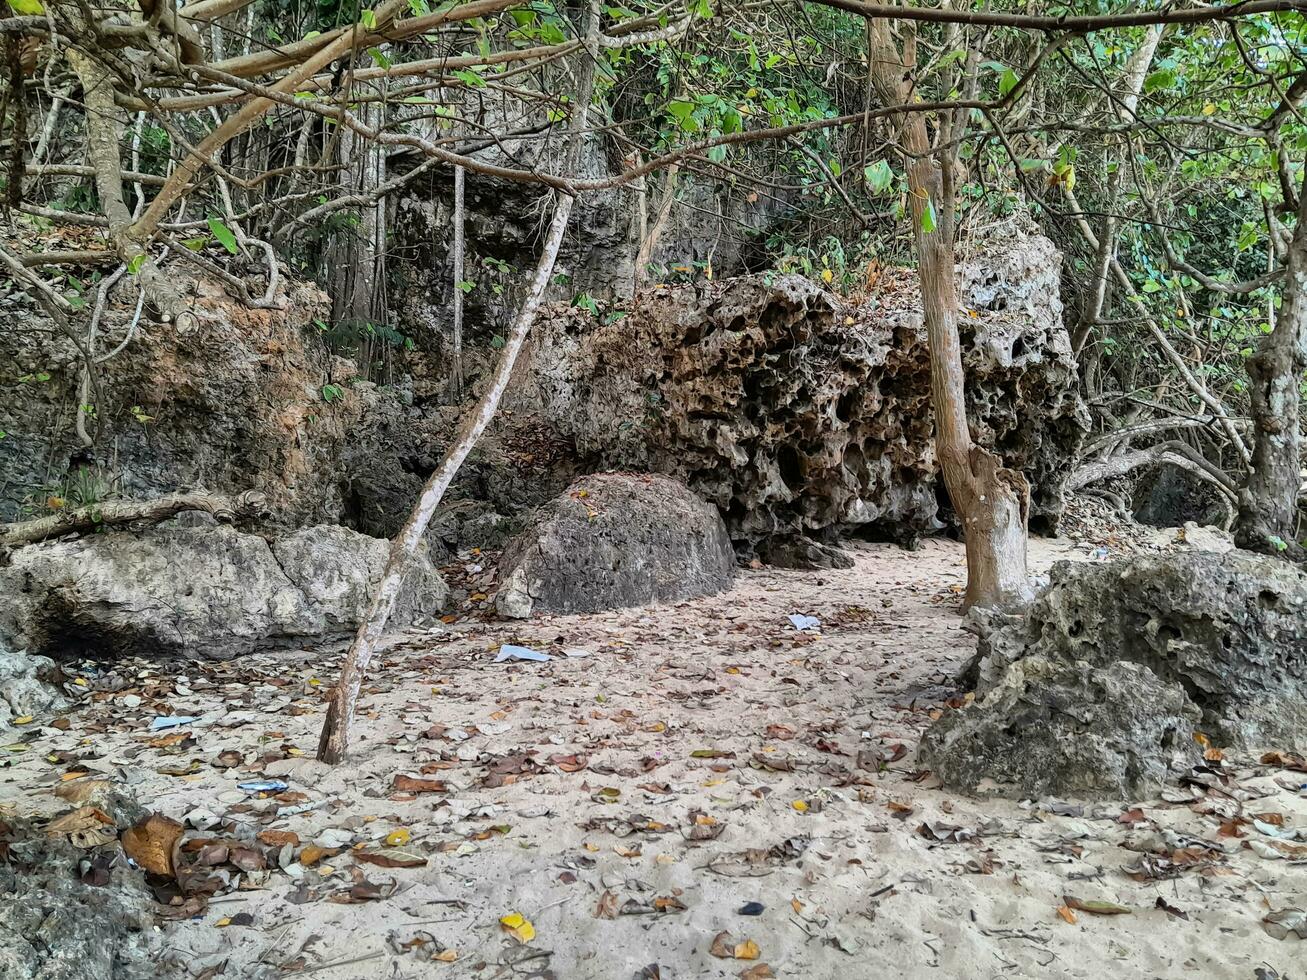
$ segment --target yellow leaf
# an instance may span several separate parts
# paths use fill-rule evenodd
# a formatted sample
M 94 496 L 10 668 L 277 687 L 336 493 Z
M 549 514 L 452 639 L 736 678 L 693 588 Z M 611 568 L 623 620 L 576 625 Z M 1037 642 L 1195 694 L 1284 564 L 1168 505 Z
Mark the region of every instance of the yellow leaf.
M 833 271 L 829 268 L 823 268 L 821 275 L 822 281 L 829 284 L 833 281 Z
M 504 916 L 499 920 L 502 928 L 523 944 L 530 942 L 536 935 L 534 927 L 531 922 L 519 913 L 513 912 Z
M 393 831 L 386 836 L 385 841 L 386 846 L 391 847 L 397 847 L 407 845 L 411 839 L 410 831 L 404 828 L 400 828 Z
M 745 941 L 736 945 L 734 949 L 734 957 L 738 959 L 751 960 L 757 959 L 760 954 L 760 949 L 756 942 L 751 939 L 746 939 Z
M 85 687 L 89 685 L 86 679 L 81 677 L 77 677 L 74 681 L 76 685 Z
M 225 917 L 218 920 L 215 924 L 215 926 L 220 928 L 229 926 L 231 923 L 231 917 Z
M 845 325 L 853 325 L 855 322 L 855 318 L 850 315 L 846 315 L 844 321 Z
M 809 808 L 807 803 L 802 800 L 796 800 L 791 803 L 793 809 L 801 813 L 806 812 Z
M 448 963 L 455 962 L 458 957 L 458 953 L 452 949 L 445 949 L 432 958 L 439 962 Z
M 80 778 L 87 775 L 87 772 L 83 771 L 77 771 L 75 772 L 69 772 L 62 774 L 60 778 L 62 782 L 66 782 L 72 780 Z
M 11 721 L 13 725 L 18 726 L 29 724 L 35 719 L 30 715 L 24 715 L 15 718 Z
M 1202 111 L 1203 115 L 1211 115 L 1215 113 L 1217 108 L 1214 104 L 1209 102 L 1204 105 Z

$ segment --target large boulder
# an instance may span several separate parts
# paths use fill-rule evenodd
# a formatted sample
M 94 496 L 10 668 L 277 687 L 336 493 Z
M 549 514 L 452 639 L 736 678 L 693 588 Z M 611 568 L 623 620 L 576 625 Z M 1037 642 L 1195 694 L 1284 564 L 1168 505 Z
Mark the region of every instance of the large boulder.
M 756 544 L 771 537 L 865 530 L 901 538 L 939 527 L 938 467 L 934 452 L 928 353 L 915 272 L 890 268 L 861 303 L 850 302 L 799 276 L 753 276 L 710 283 L 655 289 L 597 317 L 573 307 L 542 312 L 512 408 L 535 415 L 599 467 L 654 471 L 677 478 L 721 510 L 736 543 Z M 1032 525 L 1050 530 L 1062 512 L 1064 480 L 1086 418 L 1059 298 L 1060 256 L 1048 239 L 1030 238 L 1004 243 L 960 264 L 959 277 L 969 416 L 975 437 L 1032 480 Z
M 274 541 L 213 523 L 205 526 L 161 526 L 138 533 L 118 532 L 20 548 L 0 574 L 0 630 L 28 649 L 53 656 L 184 655 L 225 658 L 257 649 L 343 637 L 356 629 L 387 560 L 388 542 L 335 526 L 309 527 Z M 442 579 L 423 554 L 410 574 L 391 620 L 399 626 L 442 610 L 448 594 Z
M 1221 747 L 1307 750 L 1307 574 L 1288 562 L 1240 551 L 1194 551 L 1101 563 L 1062 562 L 1053 567 L 1049 584 L 1025 617 L 990 620 L 965 681 L 976 689 L 976 705 L 943 715 L 922 741 L 922 760 L 953 785 L 969 790 L 985 775 L 1014 787 L 1038 786 L 1065 793 L 1151 785 L 1186 743 L 1190 727 Z M 1084 745 L 1099 742 L 1108 756 L 1086 777 Z
M 1145 667 L 1121 661 L 1100 668 L 1083 662 L 1060 662 L 1033 655 L 1013 663 L 979 704 L 946 715 L 922 736 L 919 759 L 948 786 L 974 793 L 990 791 L 1028 798 L 1047 796 L 1096 796 L 1136 798 L 1153 793 L 1168 780 L 1202 758 L 1192 735 L 1200 714 L 1178 684 L 1165 683 Z
M 567 492 L 541 508 L 529 528 L 509 545 L 501 558 L 496 606 L 501 615 L 524 618 L 536 612 L 580 613 L 677 600 L 720 592 L 730 586 L 735 572 L 735 554 L 719 512 L 675 481 L 652 475 L 600 474 L 578 480 Z

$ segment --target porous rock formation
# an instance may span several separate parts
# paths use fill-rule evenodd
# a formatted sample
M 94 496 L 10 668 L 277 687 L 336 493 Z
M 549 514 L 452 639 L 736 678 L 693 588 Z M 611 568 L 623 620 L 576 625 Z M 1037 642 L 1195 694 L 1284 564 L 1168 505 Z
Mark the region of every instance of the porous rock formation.
M 1105 563 L 1062 562 L 1053 568 L 1050 584 L 1023 619 L 992 621 L 964 682 L 976 688 L 977 704 L 945 715 L 925 734 L 920 758 L 951 785 L 972 791 L 985 779 L 1013 790 L 1086 793 L 1115 789 L 1139 792 L 1156 785 L 1159 773 L 1188 756 L 1194 729 L 1221 747 L 1307 750 L 1307 574 L 1287 562 L 1239 551 L 1192 551 Z
M 386 562 L 388 543 L 336 526 L 313 526 L 272 541 L 222 525 L 178 526 L 174 523 L 136 533 L 118 532 L 20 548 L 0 572 L 0 631 L 34 652 L 55 656 L 182 655 L 224 658 L 262 648 L 344 637 L 356 629 Z M 398 627 L 442 610 L 448 589 L 424 555 L 410 572 L 392 620 Z
M 901 538 L 939 526 L 928 359 L 915 273 L 891 269 L 860 304 L 849 304 L 800 276 L 755 276 L 704 285 L 662 288 L 644 293 L 629 308 L 594 317 L 572 308 L 541 317 L 517 406 L 534 410 L 579 452 L 604 466 L 652 470 L 674 476 L 720 508 L 736 543 L 754 544 L 774 535 L 813 534 L 870 527 Z M 1062 509 L 1062 484 L 1085 417 L 1058 295 L 1060 256 L 1045 238 L 1031 238 L 1005 243 L 960 265 L 960 288 L 969 409 L 976 439 L 1029 476 L 1033 486 L 1032 524 L 1052 529 Z
M 155 901 L 140 869 L 129 866 L 116 836 L 145 813 L 136 801 L 99 779 L 84 803 L 112 821 L 105 843 L 83 840 L 79 844 L 62 834 L 50 834 L 32 818 L 0 816 L 0 977 L 4 980 L 142 980 L 182 975 L 149 960 L 148 940 L 155 923 Z
M 326 295 L 310 285 L 292 285 L 281 294 L 282 309 L 247 309 L 211 280 L 191 281 L 192 307 L 177 323 L 140 322 L 131 330 L 137 292 L 121 287 L 114 292 L 100 327 L 99 353 L 106 356 L 122 343 L 122 351 L 97 366 L 94 390 L 82 399 L 80 354 L 56 329 L 0 331 L 0 363 L 13 364 L 19 384 L 6 375 L 0 394 L 0 521 L 18 520 L 52 496 L 68 498 L 73 505 L 117 495 L 140 500 L 194 487 L 227 494 L 256 489 L 267 497 L 275 527 L 339 521 L 342 505 L 340 482 L 329 477 L 358 419 L 361 400 L 345 397 L 356 365 L 328 354 L 315 325 L 326 309 Z M 83 419 L 89 435 L 97 435 L 98 466 L 70 481 L 69 457 L 85 450 L 75 431 L 76 408 L 89 399 L 95 416 Z
M 38 715 L 61 708 L 65 701 L 54 686 L 57 677 L 57 666 L 47 658 L 29 655 L 24 652 L 12 650 L 0 639 L 0 731 L 9 726 L 15 718 Z
M 495 601 L 502 616 L 526 617 L 536 612 L 585 613 L 655 602 L 674 601 L 719 592 L 731 586 L 736 558 L 719 512 L 673 480 L 653 475 L 599 474 L 578 480 L 568 491 L 540 509 L 529 527 L 504 550 L 499 570 L 500 588 Z

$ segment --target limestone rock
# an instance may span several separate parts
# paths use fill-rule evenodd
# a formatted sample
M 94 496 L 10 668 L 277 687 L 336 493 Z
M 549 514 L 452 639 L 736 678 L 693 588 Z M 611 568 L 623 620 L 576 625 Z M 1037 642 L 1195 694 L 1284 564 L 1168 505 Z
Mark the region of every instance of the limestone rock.
M 735 569 L 735 555 L 720 515 L 712 505 L 702 501 L 677 482 L 658 476 L 600 474 L 578 480 L 566 493 L 542 507 L 529 527 L 506 548 L 500 563 L 497 608 L 505 616 L 526 617 L 536 612 L 585 613 L 648 603 L 674 601 L 719 592 L 731 586 Z
M 65 702 L 53 683 L 57 670 L 54 663 L 47 658 L 12 650 L 0 641 L 0 729 L 7 728 L 15 717 L 41 715 L 61 709 Z
M 511 407 L 539 417 L 600 467 L 656 471 L 676 478 L 721 509 L 733 540 L 752 545 L 771 537 L 866 529 L 906 538 L 940 527 L 927 349 L 915 272 L 888 269 L 863 305 L 853 305 L 799 276 L 751 277 L 653 290 L 600 317 L 570 307 L 543 313 L 533 336 L 528 368 Z M 970 419 L 978 442 L 997 451 L 1008 465 L 1023 470 L 1033 483 L 1032 520 L 1036 528 L 1052 529 L 1062 511 L 1062 485 L 1086 418 L 1058 296 L 1060 256 L 1045 238 L 1007 242 L 961 264 L 959 276 Z
M 0 570 L 0 629 L 34 651 L 55 655 L 83 654 L 95 656 L 179 654 L 224 658 L 261 648 L 340 637 L 354 631 L 366 608 L 370 588 L 384 569 L 388 543 L 337 527 L 309 527 L 269 544 L 264 538 L 219 525 L 187 527 L 162 525 L 139 533 L 118 532 L 29 546 L 15 551 L 9 566 Z M 448 595 L 443 581 L 424 556 L 406 583 L 392 621 L 399 626 L 442 609 Z
M 977 705 L 946 715 L 928 731 L 922 747 L 923 764 L 935 769 L 951 785 L 973 790 L 977 766 L 1016 787 L 1043 786 L 1048 792 L 1108 792 L 1110 788 L 1152 785 L 1180 748 L 1189 749 L 1186 728 L 1205 734 L 1219 747 L 1307 751 L 1307 574 L 1288 562 L 1240 551 L 1193 551 L 1101 563 L 1061 562 L 1053 568 L 1050 583 L 1025 617 L 990 617 L 982 626 L 978 655 L 962 682 L 975 687 Z M 1105 761 L 1093 764 L 1079 746 L 1088 739 Z
M 1202 758 L 1192 733 L 1200 714 L 1179 684 L 1161 682 L 1148 668 L 1124 661 L 1096 667 L 1084 662 L 1060 662 L 1035 655 L 1020 660 L 1010 666 L 979 703 L 947 713 L 924 734 L 919 751 L 920 765 L 931 770 L 948 786 L 970 792 L 993 792 L 1027 799 L 1045 796 L 1140 798 L 1149 794 Z

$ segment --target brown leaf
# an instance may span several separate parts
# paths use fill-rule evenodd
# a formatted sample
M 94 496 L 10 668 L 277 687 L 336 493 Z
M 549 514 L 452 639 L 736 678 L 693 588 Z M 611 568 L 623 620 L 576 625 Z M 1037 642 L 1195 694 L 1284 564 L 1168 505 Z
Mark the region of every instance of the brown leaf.
M 230 848 L 228 861 L 243 871 L 264 870 L 267 866 L 266 858 L 262 851 L 251 848 L 238 846 Z
M 600 897 L 594 912 L 594 917 L 602 919 L 615 919 L 618 914 L 619 905 L 618 896 L 610 890 L 605 890 Z
M 256 835 L 258 840 L 270 846 L 281 847 L 287 844 L 298 845 L 300 840 L 298 834 L 292 831 L 276 830 L 263 830 Z
M 1262 764 L 1270 765 L 1301 772 L 1307 772 L 1307 757 L 1287 752 L 1272 751 L 1264 754 L 1260 760 Z
M 1169 905 L 1163 897 L 1158 896 L 1154 907 L 1164 911 L 1173 917 L 1188 920 L 1187 913 L 1176 907 Z
M 742 980 L 769 980 L 775 976 L 768 964 L 764 963 L 759 963 L 754 966 L 740 972 L 737 976 Z
M 383 851 L 353 851 L 354 860 L 368 863 L 387 868 L 406 868 L 421 867 L 427 865 L 427 858 L 413 851 L 397 848 L 390 848 Z
M 1129 826 L 1133 826 L 1148 819 L 1141 808 L 1133 808 L 1121 814 L 1117 819 L 1118 822 Z
M 183 828 L 180 823 L 160 814 L 151 814 L 121 834 L 121 841 L 124 852 L 147 872 L 168 877 L 176 875 L 173 855 L 174 846 L 182 835 Z
M 1070 924 L 1076 924 L 1077 918 L 1074 912 L 1071 908 L 1066 905 L 1058 906 L 1057 913 L 1064 921 Z
M 796 734 L 796 729 L 788 725 L 780 724 L 772 724 L 767 726 L 766 733 L 766 738 L 777 740 L 790 740 L 794 738 Z
M 109 780 L 101 779 L 79 779 L 55 787 L 53 791 L 56 796 L 69 803 L 80 806 L 98 795 L 106 793 L 111 789 L 112 784 Z
M 1096 915 L 1111 915 L 1130 914 L 1131 910 L 1127 907 L 1106 901 L 1092 900 L 1086 901 L 1072 896 L 1064 895 L 1063 900 L 1066 906 L 1071 909 L 1087 912 Z
M 396 774 L 391 788 L 400 792 L 423 793 L 448 793 L 447 783 L 441 780 L 420 778 L 401 774 Z

